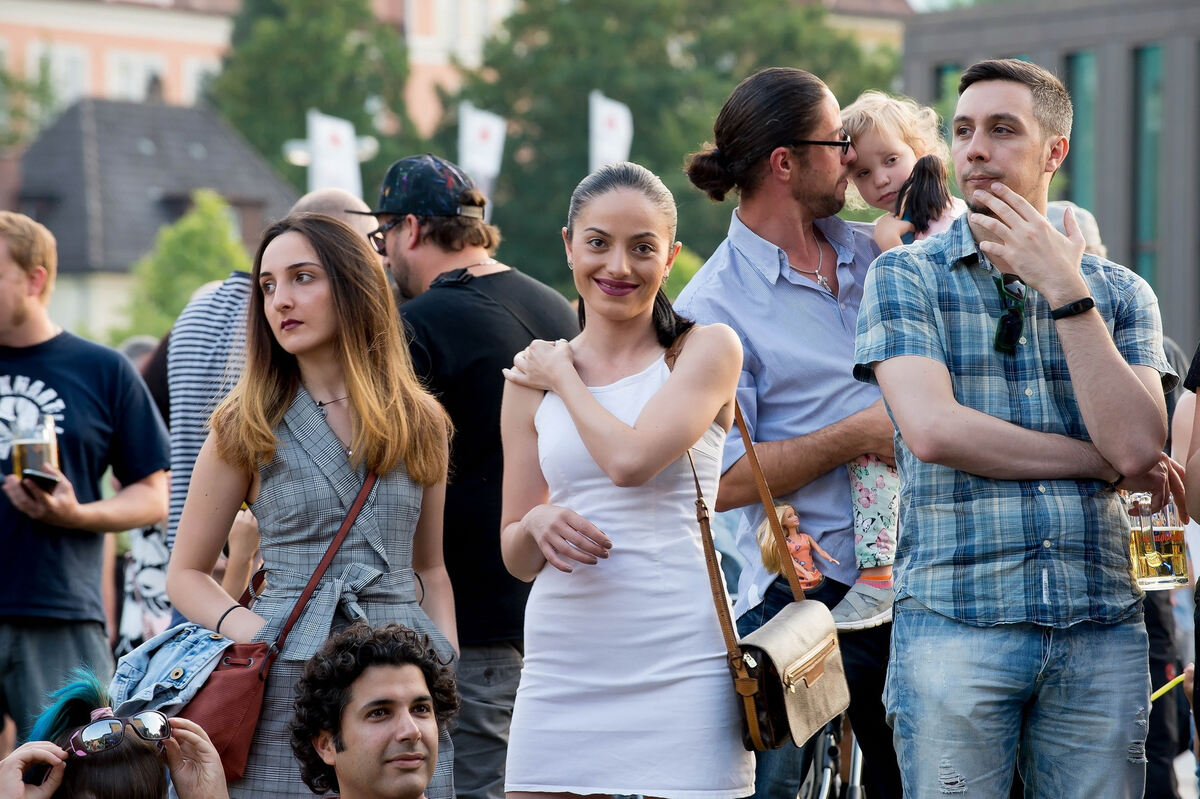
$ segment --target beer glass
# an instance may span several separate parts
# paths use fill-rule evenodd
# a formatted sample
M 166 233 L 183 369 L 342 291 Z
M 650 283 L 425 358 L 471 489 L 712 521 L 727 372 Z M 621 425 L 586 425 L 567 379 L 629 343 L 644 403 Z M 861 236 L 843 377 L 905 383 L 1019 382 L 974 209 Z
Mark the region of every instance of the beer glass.
M 26 469 L 44 470 L 47 465 L 57 469 L 59 465 L 54 418 L 48 414 L 39 417 L 36 424 L 17 428 L 12 443 L 13 473 L 20 477 Z
M 1131 524 L 1130 547 L 1133 574 L 1139 586 L 1145 591 L 1174 589 L 1188 584 L 1187 555 L 1184 540 L 1184 527 L 1172 499 L 1158 511 L 1151 514 L 1151 495 L 1143 491 L 1128 494 L 1127 508 Z

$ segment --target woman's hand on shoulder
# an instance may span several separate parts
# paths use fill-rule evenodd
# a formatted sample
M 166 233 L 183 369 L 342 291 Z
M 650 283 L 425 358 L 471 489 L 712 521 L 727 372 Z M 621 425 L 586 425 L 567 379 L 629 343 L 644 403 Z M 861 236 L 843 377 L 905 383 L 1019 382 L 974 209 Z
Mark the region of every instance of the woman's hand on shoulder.
M 564 339 L 555 341 L 535 340 L 524 350 L 515 355 L 513 367 L 503 370 L 504 377 L 513 382 L 531 389 L 556 391 L 562 380 L 579 378 L 574 366 L 570 343 Z
M 577 564 L 595 565 L 602 558 L 607 558 L 612 545 L 611 540 L 593 524 L 570 509 L 554 505 L 545 504 L 536 506 L 526 513 L 522 520 L 522 525 L 527 533 L 535 542 L 546 561 L 559 570 L 570 574 Z

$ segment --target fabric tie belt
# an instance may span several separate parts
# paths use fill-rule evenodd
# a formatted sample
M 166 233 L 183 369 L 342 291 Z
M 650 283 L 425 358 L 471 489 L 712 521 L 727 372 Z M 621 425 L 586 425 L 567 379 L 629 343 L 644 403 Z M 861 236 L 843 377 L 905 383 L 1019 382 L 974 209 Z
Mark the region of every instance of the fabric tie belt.
M 312 656 L 330 635 L 335 614 L 339 607 L 351 621 L 370 620 L 359 602 L 393 605 L 416 602 L 416 583 L 413 569 L 404 569 L 386 573 L 361 563 L 350 563 L 336 576 L 324 578 L 288 636 L 280 655 L 283 660 L 302 661 Z M 267 627 L 273 637 L 283 623 L 294 599 L 303 589 L 311 575 L 279 570 L 267 570 L 267 589 L 254 606 L 256 612 L 262 613 L 267 605 L 272 608 Z M 375 624 L 384 621 L 377 611 Z M 278 602 L 284 609 L 274 607 Z

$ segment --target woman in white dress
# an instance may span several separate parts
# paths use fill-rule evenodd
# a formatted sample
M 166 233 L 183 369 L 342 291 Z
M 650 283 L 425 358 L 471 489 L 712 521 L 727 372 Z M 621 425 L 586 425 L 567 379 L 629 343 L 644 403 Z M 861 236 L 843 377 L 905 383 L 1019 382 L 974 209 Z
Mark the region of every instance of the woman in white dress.
M 708 502 L 715 500 L 723 441 L 732 421 L 732 404 L 741 365 L 741 343 L 726 325 L 695 326 L 676 315 L 661 288 L 678 254 L 674 198 L 658 178 L 638 165 L 623 163 L 603 168 L 585 178 L 573 193 L 563 236 L 580 301 L 581 334 L 570 342 L 535 342 L 516 357 L 506 385 L 502 415 L 504 458 L 502 552 L 513 576 L 534 582 L 525 615 L 525 662 L 511 726 L 505 786 L 509 799 L 623 794 L 690 799 L 733 799 L 753 793 L 753 758 L 741 745 L 739 716 L 709 585 L 695 512 L 695 488 L 686 453 L 690 449 Z M 683 332 L 687 339 L 671 371 L 663 355 Z

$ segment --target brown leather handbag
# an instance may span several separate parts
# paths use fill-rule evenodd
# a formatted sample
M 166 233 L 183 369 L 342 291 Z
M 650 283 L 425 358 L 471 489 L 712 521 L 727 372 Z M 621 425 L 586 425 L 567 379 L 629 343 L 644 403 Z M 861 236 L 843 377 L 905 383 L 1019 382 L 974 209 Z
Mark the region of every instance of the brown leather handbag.
M 367 476 L 351 508 L 274 642 L 235 643 L 226 649 L 218 665 L 179 715 L 197 723 L 206 731 L 220 756 L 227 780 L 237 780 L 243 775 L 261 711 L 269 668 L 281 650 L 288 633 L 299 618 L 362 508 L 376 481 L 377 475 L 372 471 Z M 254 593 L 248 588 L 239 603 L 248 607 Z
M 806 599 L 794 569 L 785 567 L 792 562 L 773 502 L 743 418 L 735 402 L 735 420 L 746 444 L 746 454 L 795 600 L 757 630 L 739 641 L 730 616 L 729 605 L 711 534 L 708 510 L 692 463 L 697 495 L 696 508 L 714 601 L 726 648 L 729 666 L 742 713 L 744 747 L 751 751 L 777 749 L 789 741 L 800 747 L 825 724 L 849 707 L 849 697 L 836 630 L 830 610 L 821 602 Z

